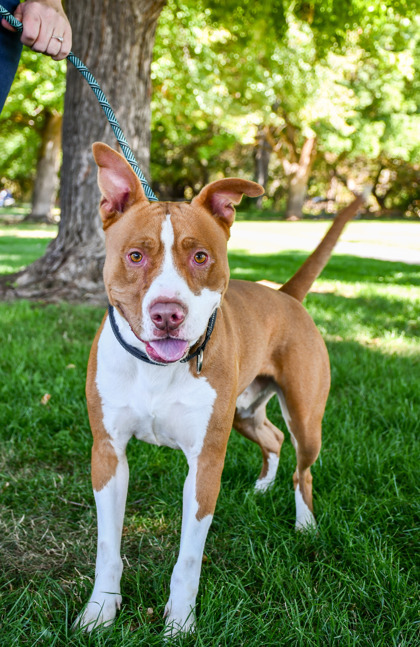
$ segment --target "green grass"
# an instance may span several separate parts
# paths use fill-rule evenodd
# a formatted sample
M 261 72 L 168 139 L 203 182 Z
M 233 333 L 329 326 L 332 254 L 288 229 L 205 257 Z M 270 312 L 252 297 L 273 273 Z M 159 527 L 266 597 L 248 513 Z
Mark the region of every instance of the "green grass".
M 294 532 L 294 501 L 291 477 L 294 469 L 294 453 L 289 439 L 284 443 L 277 480 L 271 492 L 256 495 L 252 489 L 260 467 L 259 449 L 235 433 L 231 435 L 216 514 L 207 542 L 198 599 L 198 633 L 175 642 L 183 645 L 260 647 L 266 645 L 408 647 L 419 645 L 419 484 L 418 477 L 419 337 L 420 267 L 340 256 L 333 258 L 306 304 L 328 343 L 332 370 L 332 388 L 324 420 L 324 445 L 313 471 L 318 533 L 305 535 Z M 133 441 L 129 444 L 130 482 L 123 539 L 123 610 L 112 628 L 86 636 L 71 633 L 71 623 L 89 596 L 92 585 L 96 545 L 96 518 L 89 477 L 90 437 L 84 395 L 84 377 L 89 348 L 103 311 L 97 307 L 16 303 L 0 303 L 1 380 L 0 529 L 0 636 L 2 645 L 89 646 L 131 647 L 163 644 L 163 611 L 179 544 L 182 488 L 186 467 L 182 453 Z M 290 276 L 306 255 L 297 253 L 251 257 L 231 253 L 233 276 L 253 279 L 268 278 L 281 282 Z M 39 241 L 28 239 L 17 264 L 25 262 Z M 271 418 L 284 429 L 277 403 L 270 403 Z M 40 403 L 45 393 L 51 396 L 47 404 Z
M 0 274 L 12 273 L 20 270 L 44 254 L 47 246 L 52 238 L 56 235 L 57 227 L 53 225 L 23 223 L 14 225 L 0 225 Z

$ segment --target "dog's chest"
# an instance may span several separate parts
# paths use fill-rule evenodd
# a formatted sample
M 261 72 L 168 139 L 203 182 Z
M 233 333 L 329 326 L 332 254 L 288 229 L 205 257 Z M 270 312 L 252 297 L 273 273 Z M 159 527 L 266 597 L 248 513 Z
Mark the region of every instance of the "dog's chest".
M 106 430 L 117 445 L 123 444 L 132 436 L 149 443 L 183 450 L 186 456 L 200 451 L 213 409 L 216 393 L 205 378 L 192 376 L 188 364 L 181 364 L 162 366 L 149 365 L 131 356 L 121 348 L 105 326 L 98 345 L 96 384 L 102 402 L 103 418 Z

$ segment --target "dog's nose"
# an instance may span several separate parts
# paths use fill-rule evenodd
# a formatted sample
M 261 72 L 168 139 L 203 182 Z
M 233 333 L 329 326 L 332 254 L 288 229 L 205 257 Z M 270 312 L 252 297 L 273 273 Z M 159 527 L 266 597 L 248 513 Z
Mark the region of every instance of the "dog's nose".
M 186 313 L 185 309 L 179 302 L 156 302 L 151 306 L 149 311 L 151 319 L 156 328 L 160 330 L 174 330 L 180 326 L 185 319 Z

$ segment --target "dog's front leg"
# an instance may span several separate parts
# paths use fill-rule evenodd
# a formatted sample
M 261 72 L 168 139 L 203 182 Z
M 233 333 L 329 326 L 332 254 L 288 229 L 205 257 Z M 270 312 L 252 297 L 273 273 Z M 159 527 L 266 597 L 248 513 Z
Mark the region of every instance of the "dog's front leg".
M 106 626 L 112 623 L 115 617 L 117 609 L 121 607 L 120 581 L 122 573 L 122 562 L 120 554 L 121 539 L 128 484 L 129 472 L 125 451 L 117 457 L 109 441 L 104 443 L 94 443 L 92 451 L 92 477 L 97 513 L 98 528 L 97 553 L 94 589 L 85 610 L 79 615 L 74 626 L 89 631 L 100 625 Z M 107 473 L 104 479 L 102 474 L 95 473 L 95 468 L 101 472 L 105 469 Z
M 183 509 L 181 539 L 179 555 L 171 577 L 170 596 L 165 610 L 166 624 L 166 633 L 169 637 L 181 631 L 186 632 L 194 630 L 195 622 L 194 610 L 199 583 L 203 554 L 206 538 L 211 524 L 220 486 L 220 482 L 226 448 L 223 442 L 219 452 L 211 456 L 212 448 L 204 447 L 199 457 L 188 458 L 189 472 L 184 485 L 183 498 Z

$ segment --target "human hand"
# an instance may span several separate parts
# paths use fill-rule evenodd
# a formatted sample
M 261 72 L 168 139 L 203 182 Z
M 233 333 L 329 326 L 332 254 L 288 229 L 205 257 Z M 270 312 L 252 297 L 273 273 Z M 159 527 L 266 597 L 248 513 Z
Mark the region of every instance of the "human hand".
M 60 0 L 28 0 L 18 5 L 13 16 L 23 24 L 23 30 L 21 38 L 21 42 L 35 51 L 44 53 L 51 56 L 55 60 L 63 60 L 71 50 L 72 36 L 71 27 L 62 7 Z M 15 31 L 7 21 L 3 19 L 1 25 L 7 29 Z

